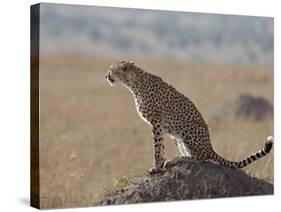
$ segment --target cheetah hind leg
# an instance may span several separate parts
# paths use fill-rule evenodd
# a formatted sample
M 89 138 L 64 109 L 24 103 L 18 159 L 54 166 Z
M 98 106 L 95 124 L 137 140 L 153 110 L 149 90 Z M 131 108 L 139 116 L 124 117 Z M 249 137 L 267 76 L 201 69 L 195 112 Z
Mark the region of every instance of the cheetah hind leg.
M 181 164 L 186 163 L 190 161 L 194 161 L 195 159 L 185 147 L 183 142 L 181 140 L 177 139 L 174 137 L 172 137 L 172 141 L 175 143 L 178 148 L 178 150 L 181 156 L 179 156 L 175 157 L 170 160 L 165 161 L 163 168 L 165 169 L 170 168 L 176 165 L 177 164 Z

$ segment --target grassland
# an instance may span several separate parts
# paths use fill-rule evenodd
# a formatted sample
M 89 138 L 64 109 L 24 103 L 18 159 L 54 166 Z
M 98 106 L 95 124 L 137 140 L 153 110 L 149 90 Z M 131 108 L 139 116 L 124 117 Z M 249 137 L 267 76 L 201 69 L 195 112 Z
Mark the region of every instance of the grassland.
M 110 64 L 115 58 L 103 58 L 94 56 L 62 54 L 64 55 L 45 55 L 40 58 L 40 159 L 41 207 L 67 207 L 92 205 L 115 186 L 122 186 L 126 183 L 128 178 L 144 174 L 152 166 L 152 153 L 151 130 L 137 115 L 133 99 L 129 92 L 122 86 L 111 87 L 106 81 L 104 76 Z M 149 58 L 131 58 L 142 68 L 160 76 L 192 100 L 197 106 L 209 124 L 212 143 L 216 152 L 230 160 L 239 160 L 261 148 L 264 144 L 266 136 L 273 134 L 273 120 L 269 119 L 262 122 L 246 121 L 229 121 L 220 126 L 210 122 L 210 118 L 214 110 L 230 99 L 237 97 L 240 93 L 246 93 L 263 96 L 273 103 L 273 67 L 256 65 L 225 65 L 207 64 L 188 61 L 180 61 Z M 246 173 L 273 183 L 273 152 L 269 156 L 245 168 Z M 167 158 L 173 157 L 176 153 L 175 145 L 167 138 L 165 142 Z

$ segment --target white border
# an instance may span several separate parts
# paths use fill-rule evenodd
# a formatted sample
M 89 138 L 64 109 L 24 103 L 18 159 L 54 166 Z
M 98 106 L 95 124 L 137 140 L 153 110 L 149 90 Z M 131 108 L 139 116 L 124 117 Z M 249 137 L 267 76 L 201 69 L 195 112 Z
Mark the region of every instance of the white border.
M 0 196 L 0 205 L 1 211 L 28 211 L 33 209 L 28 206 L 29 192 L 29 76 L 29 5 L 39 2 L 34 0 L 28 1 L 17 0 L 19 1 L 6 1 L 1 3 L 1 38 L 1 44 L 0 95 L 1 99 L 0 120 L 1 163 Z M 279 141 L 281 137 L 279 128 L 280 118 L 280 99 L 278 93 L 280 90 L 280 62 L 277 56 L 280 55 L 280 17 L 279 12 L 281 8 L 276 0 L 232 0 L 231 2 L 226 0 L 175 0 L 171 1 L 157 0 L 121 0 L 117 1 L 111 0 L 68 0 L 52 1 L 41 1 L 43 2 L 66 3 L 74 4 L 93 5 L 157 9 L 198 12 L 266 16 L 275 17 L 275 149 L 275 193 L 274 197 L 270 196 L 264 197 L 230 198 L 224 199 L 192 201 L 187 201 L 168 203 L 160 203 L 136 205 L 87 208 L 79 209 L 85 211 L 129 211 L 158 210 L 169 211 L 173 210 L 184 211 L 244 211 L 248 210 L 261 211 L 276 211 L 277 205 L 280 198 L 280 185 L 279 181 L 280 177 L 280 157 L 278 153 Z M 69 209 L 66 211 L 76 211 L 77 209 Z

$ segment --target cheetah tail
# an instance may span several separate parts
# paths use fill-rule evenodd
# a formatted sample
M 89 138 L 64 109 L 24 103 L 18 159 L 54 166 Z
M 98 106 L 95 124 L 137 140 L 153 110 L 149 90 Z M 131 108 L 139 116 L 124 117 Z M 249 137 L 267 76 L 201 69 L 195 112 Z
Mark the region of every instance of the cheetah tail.
M 245 159 L 238 162 L 233 161 L 229 161 L 220 156 L 215 152 L 213 150 L 212 160 L 219 163 L 220 165 L 228 167 L 235 169 L 240 168 L 242 168 L 259 159 L 263 157 L 268 154 L 271 150 L 273 145 L 273 137 L 268 135 L 264 148 L 257 152 L 249 156 Z

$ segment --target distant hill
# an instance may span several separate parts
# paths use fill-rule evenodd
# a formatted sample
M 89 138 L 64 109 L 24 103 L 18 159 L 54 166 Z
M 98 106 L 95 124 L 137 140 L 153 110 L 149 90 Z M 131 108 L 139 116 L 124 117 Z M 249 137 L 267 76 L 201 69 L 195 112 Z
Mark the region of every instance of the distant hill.
M 130 55 L 138 55 L 170 57 L 222 63 L 246 63 L 273 64 L 273 50 L 274 46 L 273 39 L 274 31 L 273 22 L 273 18 L 244 16 L 222 15 L 199 13 L 159 11 L 149 10 L 86 6 L 79 6 L 43 3 L 41 6 L 41 51 L 45 52 L 60 51 L 69 51 L 107 54 Z

